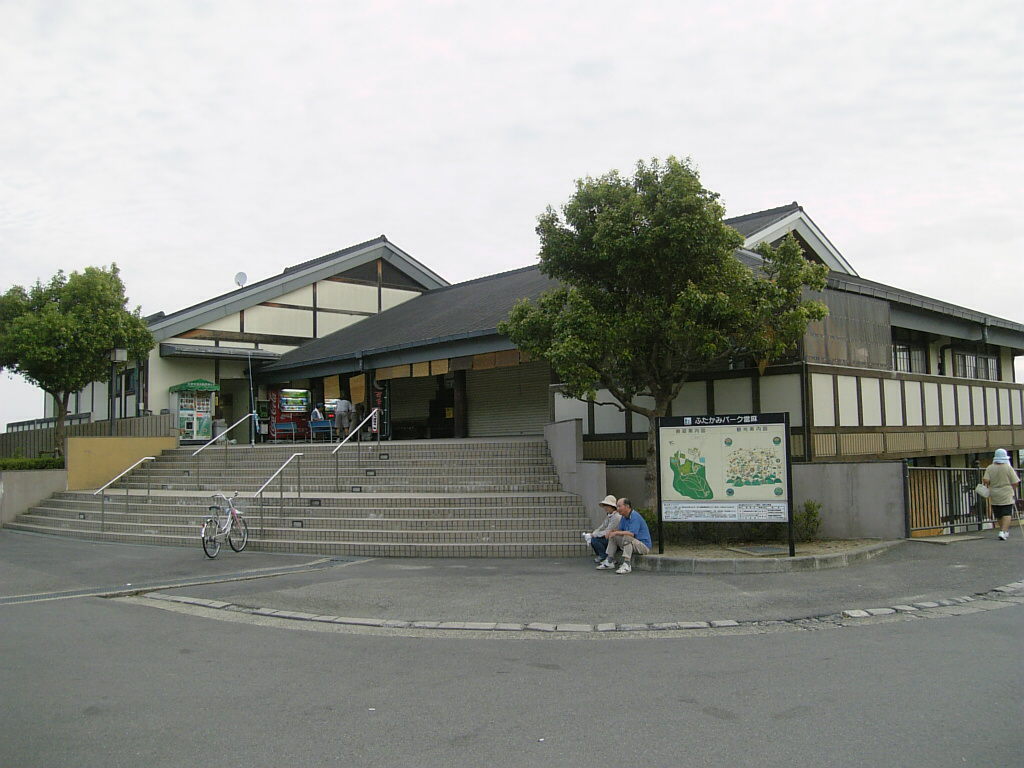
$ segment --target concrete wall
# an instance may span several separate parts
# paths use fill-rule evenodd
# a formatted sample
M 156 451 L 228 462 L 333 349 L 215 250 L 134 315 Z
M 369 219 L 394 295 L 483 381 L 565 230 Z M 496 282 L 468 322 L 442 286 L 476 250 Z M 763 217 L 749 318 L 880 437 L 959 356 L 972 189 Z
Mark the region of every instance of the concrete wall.
M 808 499 L 821 503 L 822 537 L 840 539 L 869 538 L 900 539 L 905 537 L 905 506 L 903 486 L 903 464 L 899 461 L 879 462 L 793 464 L 794 512 Z M 645 507 L 643 466 L 607 467 L 608 491 L 619 497 L 628 496 L 640 507 Z
M 67 470 L 67 490 L 95 489 L 102 486 L 126 469 L 136 461 L 146 456 L 159 456 L 163 451 L 177 448 L 178 440 L 174 437 L 72 437 L 67 440 L 66 466 Z
M 582 461 L 582 422 L 578 419 L 571 420 L 555 422 L 545 426 L 544 433 L 563 488 L 567 492 L 576 494 L 580 496 L 595 528 L 603 521 L 606 515 L 597 504 L 610 492 L 607 485 L 605 465 L 603 461 Z
M 609 492 L 619 498 L 625 497 L 630 499 L 637 508 L 644 508 L 648 507 L 644 478 L 645 466 L 611 466 L 606 468 Z
M 793 490 L 795 511 L 808 498 L 821 503 L 822 536 L 842 539 L 857 538 L 901 539 L 905 537 L 905 505 L 903 463 L 899 461 L 877 462 L 793 464 Z
M 55 493 L 62 492 L 67 489 L 67 470 L 24 470 L 0 472 L 0 525 L 10 522 L 17 516 Z

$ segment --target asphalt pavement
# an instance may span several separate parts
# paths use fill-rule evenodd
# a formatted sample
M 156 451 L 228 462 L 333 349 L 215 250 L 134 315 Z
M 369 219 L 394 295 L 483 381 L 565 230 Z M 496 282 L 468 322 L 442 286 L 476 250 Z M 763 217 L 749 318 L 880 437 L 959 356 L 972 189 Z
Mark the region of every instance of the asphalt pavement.
M 591 559 L 369 559 L 224 552 L 215 560 L 206 559 L 200 549 L 103 544 L 0 530 L 0 601 L 19 595 L 89 591 L 154 591 L 215 600 L 240 606 L 325 615 L 417 622 L 494 622 L 576 624 L 792 620 L 834 614 L 850 609 L 903 605 L 981 594 L 1024 578 L 1024 539 L 1016 528 L 1009 542 L 998 541 L 991 532 L 943 546 L 915 541 L 902 542 L 868 561 L 830 570 L 740 575 L 692 574 L 635 571 L 628 575 L 596 570 Z

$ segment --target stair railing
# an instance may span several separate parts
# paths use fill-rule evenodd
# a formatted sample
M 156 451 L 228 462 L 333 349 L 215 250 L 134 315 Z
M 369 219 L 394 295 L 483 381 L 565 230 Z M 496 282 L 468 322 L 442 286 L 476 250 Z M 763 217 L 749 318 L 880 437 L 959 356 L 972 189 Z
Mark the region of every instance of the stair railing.
M 332 453 L 335 459 L 335 492 L 340 491 L 340 481 L 339 450 L 345 445 L 355 436 L 357 445 L 357 467 L 361 467 L 361 460 L 362 456 L 361 445 L 361 435 L 362 429 L 374 416 L 380 412 L 380 409 L 375 407 L 370 412 L 334 449 Z M 376 443 L 379 451 L 380 444 L 381 425 L 378 424 L 378 428 L 376 432 Z
M 283 516 L 284 480 L 283 470 L 296 458 L 296 486 L 297 498 L 301 498 L 301 457 L 305 454 L 301 453 L 293 453 L 267 480 L 253 495 L 254 499 L 258 497 L 260 501 L 260 517 L 259 534 L 262 538 L 264 525 L 264 492 L 274 479 L 280 476 L 279 486 L 280 490 L 279 515 Z
M 223 467 L 227 468 L 227 456 L 228 442 L 227 435 L 235 428 L 247 420 L 255 418 L 257 414 L 254 412 L 246 414 L 223 432 L 215 436 L 205 444 L 192 453 L 190 459 L 190 474 L 193 475 L 198 489 L 199 475 L 199 464 L 196 458 L 199 454 L 212 444 L 219 440 L 223 440 L 224 449 L 223 456 Z
M 105 532 L 105 503 L 106 495 L 105 490 L 136 467 L 145 462 L 154 460 L 156 457 L 148 456 L 137 461 L 119 474 L 99 489 L 94 492 L 93 497 L 97 494 L 101 494 L 101 532 Z M 151 479 L 148 472 L 146 476 L 147 482 L 147 504 L 150 500 Z M 129 490 L 126 483 L 125 490 L 125 511 L 127 514 L 129 501 Z

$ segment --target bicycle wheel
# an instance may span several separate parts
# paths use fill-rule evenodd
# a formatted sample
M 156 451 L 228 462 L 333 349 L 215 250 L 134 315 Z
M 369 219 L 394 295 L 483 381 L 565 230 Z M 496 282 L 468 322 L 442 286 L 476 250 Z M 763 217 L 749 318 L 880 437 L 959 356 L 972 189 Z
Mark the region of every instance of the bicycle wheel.
M 203 528 L 202 535 L 202 544 L 205 555 L 212 559 L 217 557 L 221 548 L 221 543 L 216 537 L 218 531 L 218 527 L 216 522 L 212 520 L 207 520 Z
M 233 518 L 227 539 L 233 551 L 240 552 L 245 548 L 248 538 L 248 532 L 246 522 L 240 515 Z

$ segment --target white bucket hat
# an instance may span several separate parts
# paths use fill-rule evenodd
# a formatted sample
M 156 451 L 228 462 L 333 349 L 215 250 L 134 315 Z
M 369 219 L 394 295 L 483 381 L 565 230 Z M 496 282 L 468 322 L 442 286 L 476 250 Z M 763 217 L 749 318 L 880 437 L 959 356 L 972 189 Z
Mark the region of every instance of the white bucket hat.
M 1010 460 L 1007 451 L 1001 448 L 995 451 L 993 459 L 993 463 L 1000 464 L 1009 464 Z
M 609 494 L 599 503 L 599 505 L 611 507 L 613 509 L 617 509 L 617 500 L 614 496 Z

